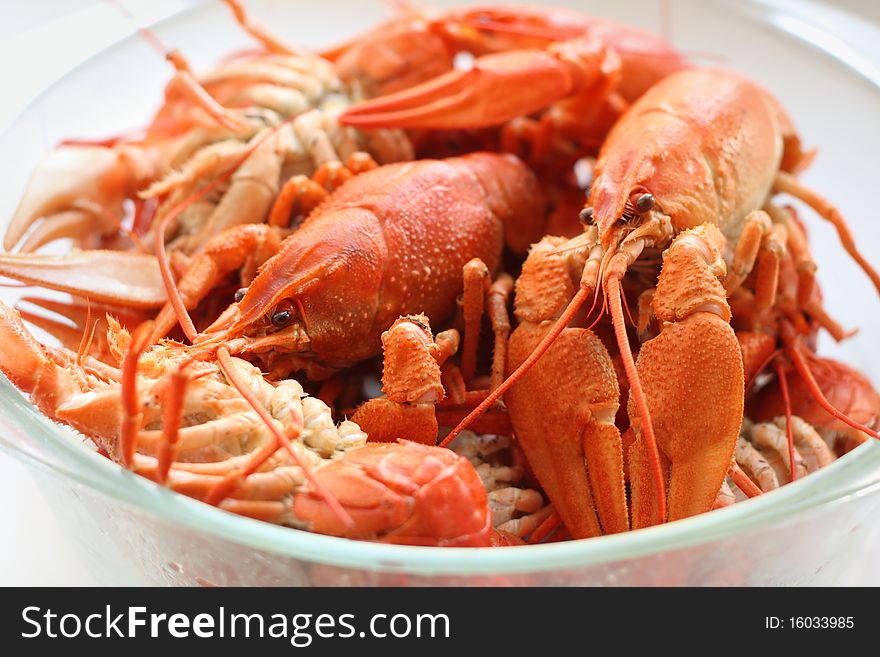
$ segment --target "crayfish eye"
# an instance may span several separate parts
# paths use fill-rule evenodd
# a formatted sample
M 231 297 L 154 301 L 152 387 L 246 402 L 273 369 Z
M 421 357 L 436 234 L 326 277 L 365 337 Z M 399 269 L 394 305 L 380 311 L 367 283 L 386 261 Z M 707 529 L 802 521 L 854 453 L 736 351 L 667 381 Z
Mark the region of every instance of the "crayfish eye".
M 237 290 L 234 295 L 234 302 L 240 302 L 248 291 L 248 287 L 242 287 Z
M 593 219 L 593 207 L 588 207 L 582 209 L 579 214 L 579 219 L 583 224 L 588 225 L 592 223 Z
M 282 328 L 290 323 L 291 317 L 291 312 L 288 310 L 281 310 L 273 313 L 271 319 L 271 324 L 277 328 Z
M 648 193 L 642 193 L 637 199 L 635 205 L 639 212 L 644 213 L 648 212 L 654 208 L 655 204 L 655 199 L 652 194 Z

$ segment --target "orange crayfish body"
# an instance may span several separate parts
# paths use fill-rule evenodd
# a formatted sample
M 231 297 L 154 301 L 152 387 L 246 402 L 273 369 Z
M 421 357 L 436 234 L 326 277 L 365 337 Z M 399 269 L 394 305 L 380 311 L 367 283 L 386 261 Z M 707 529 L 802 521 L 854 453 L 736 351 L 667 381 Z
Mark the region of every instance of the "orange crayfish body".
M 461 268 L 472 258 L 481 258 L 491 270 L 498 267 L 505 239 L 512 250 L 522 252 L 543 233 L 544 203 L 534 175 L 515 157 L 478 152 L 464 157 L 387 165 L 353 178 L 328 198 L 282 245 L 279 253 L 265 263 L 236 308 L 234 323 L 227 329 L 227 337 L 264 333 L 254 350 L 280 347 L 308 355 L 332 367 L 342 367 L 377 354 L 381 348 L 380 334 L 401 315 L 422 312 L 438 325 L 451 317 L 461 286 Z M 279 327 L 278 314 L 286 313 L 287 324 Z

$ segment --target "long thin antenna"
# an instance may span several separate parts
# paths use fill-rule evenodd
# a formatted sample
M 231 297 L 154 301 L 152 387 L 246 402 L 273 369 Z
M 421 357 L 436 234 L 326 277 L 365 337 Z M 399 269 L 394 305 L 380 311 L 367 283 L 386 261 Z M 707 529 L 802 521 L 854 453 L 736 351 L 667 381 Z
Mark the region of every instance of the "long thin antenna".
M 621 299 L 623 293 L 617 276 L 608 276 L 605 297 L 609 305 L 612 318 L 612 322 L 622 361 L 630 386 L 630 394 L 641 420 L 640 433 L 647 447 L 658 505 L 659 524 L 666 522 L 667 511 L 666 506 L 666 484 L 661 464 L 659 452 L 650 413 L 628 340 Z
M 796 369 L 806 385 L 809 392 L 824 410 L 837 419 L 854 428 L 867 434 L 876 439 L 880 439 L 880 434 L 865 425 L 854 420 L 833 406 L 825 396 L 815 379 L 799 347 L 792 342 L 786 348 Z
M 156 473 L 158 482 L 163 485 L 166 481 L 173 461 L 176 455 L 184 409 L 186 391 L 190 378 L 186 370 L 194 361 L 187 360 L 170 374 L 170 381 L 164 399 L 165 406 L 163 416 L 163 425 L 162 430 L 163 440 L 158 451 L 158 460 Z
M 120 397 L 123 412 L 121 420 L 120 433 L 120 451 L 123 464 L 128 468 L 132 466 L 137 447 L 138 435 L 142 418 L 141 405 L 137 389 L 137 383 L 138 363 L 141 355 L 147 346 L 148 337 L 152 328 L 152 322 L 147 321 L 138 326 L 131 337 L 130 343 L 123 358 Z
M 97 318 L 93 325 L 91 321 L 91 304 L 90 299 L 86 296 L 87 310 L 83 333 L 75 361 L 80 366 L 83 360 L 91 349 L 91 347 L 98 321 Z
M 161 40 L 155 32 L 139 24 L 135 16 L 118 0 L 107 0 L 110 4 L 126 18 L 134 23 L 138 31 L 144 40 L 160 54 L 164 57 L 170 50 Z
M 774 361 L 774 365 L 780 385 L 780 391 L 782 396 L 786 421 L 787 446 L 790 464 L 790 480 L 793 482 L 796 478 L 796 472 L 794 450 L 794 442 L 792 422 L 792 411 L 786 374 L 782 364 L 778 359 Z

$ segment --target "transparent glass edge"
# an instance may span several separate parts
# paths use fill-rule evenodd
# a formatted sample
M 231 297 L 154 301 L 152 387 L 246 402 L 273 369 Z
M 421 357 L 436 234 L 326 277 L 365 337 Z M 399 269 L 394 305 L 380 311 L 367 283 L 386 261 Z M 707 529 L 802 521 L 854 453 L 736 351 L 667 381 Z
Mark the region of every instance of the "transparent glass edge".
M 702 544 L 762 526 L 766 523 L 797 522 L 799 513 L 820 510 L 824 505 L 833 504 L 880 484 L 880 444 L 867 443 L 823 470 L 759 498 L 671 524 L 623 534 L 562 543 L 499 550 L 397 546 L 354 541 L 324 536 L 237 516 L 173 492 L 122 468 L 69 436 L 58 435 L 59 427 L 23 401 L 11 409 L 28 435 L 53 446 L 53 454 L 64 466 L 36 456 L 7 441 L 7 449 L 52 475 L 60 475 L 92 489 L 113 500 L 182 527 L 207 532 L 222 539 L 263 550 L 324 564 L 390 572 L 418 572 L 424 574 L 489 574 L 536 572 L 568 566 L 583 566 L 632 558 L 662 551 Z M 0 393 L 18 394 L 6 380 L 1 380 Z
M 157 18 L 142 22 L 142 17 L 135 15 L 130 16 L 132 22 L 127 28 L 108 33 L 104 47 L 94 51 L 83 57 L 66 58 L 64 52 L 52 52 L 64 64 L 55 69 L 40 82 L 43 86 L 40 91 L 26 98 L 22 103 L 21 109 L 0 124 L 0 134 L 5 135 L 30 111 L 33 106 L 41 102 L 44 96 L 56 83 L 85 66 L 95 58 L 132 38 L 140 38 L 137 34 L 139 29 L 160 27 L 166 23 L 202 9 L 208 4 L 209 0 L 179 0 L 187 4 L 178 8 L 170 9 Z M 60 27 L 64 27 L 65 22 L 71 22 L 76 11 L 56 19 Z M 121 12 L 127 12 L 125 8 L 120 8 Z

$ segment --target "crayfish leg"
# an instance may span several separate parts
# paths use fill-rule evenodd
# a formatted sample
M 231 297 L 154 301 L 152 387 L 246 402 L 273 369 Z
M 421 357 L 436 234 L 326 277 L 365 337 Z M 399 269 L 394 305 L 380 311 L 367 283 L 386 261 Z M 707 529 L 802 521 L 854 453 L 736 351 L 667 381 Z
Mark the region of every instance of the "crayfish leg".
M 463 282 L 462 305 L 464 328 L 461 361 L 461 374 L 466 384 L 474 377 L 476 369 L 477 354 L 487 293 L 491 282 L 491 275 L 485 263 L 480 258 L 474 258 L 464 265 L 463 272 Z
M 238 0 L 224 0 L 240 27 L 263 46 L 270 53 L 286 56 L 309 53 L 307 49 L 294 47 L 284 42 L 268 31 L 261 25 L 250 19 L 242 3 Z
M 850 256 L 859 266 L 870 279 L 880 294 L 880 275 L 857 248 L 855 240 L 846 221 L 838 209 L 825 199 L 801 183 L 789 173 L 779 172 L 774 182 L 774 191 L 789 194 L 800 200 L 809 206 L 824 219 L 833 225 L 838 234 L 841 244 Z
M 494 337 L 490 382 L 490 390 L 493 391 L 500 386 L 504 378 L 504 370 L 507 357 L 507 348 L 511 327 L 510 319 L 507 308 L 508 299 L 513 287 L 513 280 L 508 274 L 501 274 L 490 286 L 486 301 L 490 321 Z

